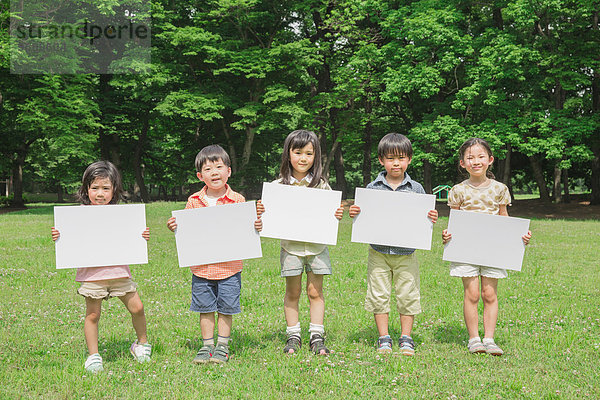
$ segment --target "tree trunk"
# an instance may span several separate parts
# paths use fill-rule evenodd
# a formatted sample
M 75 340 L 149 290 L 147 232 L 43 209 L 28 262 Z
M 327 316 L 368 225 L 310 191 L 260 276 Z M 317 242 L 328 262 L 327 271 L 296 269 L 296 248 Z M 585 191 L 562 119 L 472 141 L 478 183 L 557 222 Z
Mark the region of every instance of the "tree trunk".
M 432 193 L 432 187 L 433 189 L 432 180 L 432 168 L 431 164 L 428 160 L 424 160 L 423 165 L 423 170 L 424 174 L 423 183 L 424 189 L 426 193 Z M 426 144 L 424 149 L 426 153 L 431 153 L 432 149 L 430 144 Z
M 553 185 L 553 198 L 555 203 L 560 203 L 562 202 L 561 179 L 562 175 L 562 171 L 559 167 L 558 164 L 558 160 L 557 163 L 554 168 Z
M 13 177 L 13 200 L 10 207 L 21 208 L 25 207 L 23 196 L 23 169 L 26 157 L 27 151 L 19 151 L 13 163 L 13 169 L 12 173 Z
M 372 121 L 370 117 L 372 112 L 372 106 L 371 101 L 367 98 L 365 102 L 365 111 L 369 118 L 365 126 L 364 134 L 363 149 L 362 173 L 363 181 L 363 187 L 366 187 L 371 181 L 372 170 L 371 153 L 372 142 L 373 126 Z
M 591 198 L 591 204 L 596 205 L 600 205 L 600 145 L 593 148 L 594 157 L 591 162 Z
M 61 184 L 59 182 L 57 185 L 57 202 L 59 203 L 63 203 L 64 201 L 64 192 Z
M 245 169 L 248 164 L 251 153 L 252 146 L 255 135 L 255 128 L 248 125 L 246 125 L 245 133 L 246 131 L 246 137 L 243 150 L 241 163 L 240 167 L 240 171 L 242 171 L 242 176 L 240 180 L 240 191 L 244 194 L 245 176 Z
M 228 146 L 230 159 L 231 161 L 232 174 L 234 174 L 238 171 L 237 164 L 237 157 L 236 150 L 230 135 L 226 124 L 224 120 L 224 118 L 221 119 L 222 129 L 224 134 L 226 138 Z
M 144 181 L 142 166 L 142 155 L 149 128 L 149 120 L 147 114 L 143 120 L 141 132 L 135 147 L 133 164 L 136 184 L 138 187 L 141 199 L 143 203 L 150 203 L 150 197 L 146 187 Z
M 564 169 L 563 172 L 562 177 L 562 181 L 564 193 L 562 201 L 564 202 L 562 203 L 570 203 L 569 179 L 568 173 L 568 169 Z
M 342 192 L 342 199 L 347 199 L 347 182 L 345 176 L 345 171 L 342 151 L 340 146 L 338 146 L 335 152 L 334 157 L 334 166 L 336 173 L 336 189 Z
M 98 102 L 100 114 L 99 142 L 100 146 L 101 158 L 112 162 L 120 171 L 121 165 L 119 143 L 119 136 L 116 134 L 109 134 L 103 126 L 109 113 L 109 106 L 111 99 L 111 88 L 109 83 L 112 78 L 112 74 L 99 74 L 99 98 Z
M 530 163 L 532 167 L 535 179 L 539 189 L 540 195 L 540 199 L 545 203 L 549 203 L 551 202 L 545 180 L 544 179 L 541 164 L 535 155 L 531 155 L 533 156 L 528 156 Z
M 502 181 L 508 188 L 512 198 L 514 197 L 512 186 L 512 177 L 511 162 L 512 148 L 511 144 L 507 143 L 507 150 L 506 157 L 503 163 Z

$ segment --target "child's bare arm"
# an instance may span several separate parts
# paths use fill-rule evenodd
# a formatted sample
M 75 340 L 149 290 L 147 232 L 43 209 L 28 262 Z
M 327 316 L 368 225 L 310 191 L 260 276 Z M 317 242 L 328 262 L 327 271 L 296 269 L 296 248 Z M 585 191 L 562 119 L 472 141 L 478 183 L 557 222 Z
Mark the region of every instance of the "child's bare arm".
M 356 217 L 361 211 L 360 207 L 357 205 L 351 205 L 349 208 L 349 216 L 352 218 Z
M 142 237 L 147 241 L 149 241 L 150 236 L 150 232 L 149 227 L 145 227 L 147 228 L 142 232 Z
M 51 227 L 51 230 L 52 240 L 55 241 L 60 237 L 60 234 L 58 230 L 53 227 Z
M 175 217 L 170 217 L 167 222 L 167 226 L 170 230 L 174 232 L 176 230 L 177 226 Z

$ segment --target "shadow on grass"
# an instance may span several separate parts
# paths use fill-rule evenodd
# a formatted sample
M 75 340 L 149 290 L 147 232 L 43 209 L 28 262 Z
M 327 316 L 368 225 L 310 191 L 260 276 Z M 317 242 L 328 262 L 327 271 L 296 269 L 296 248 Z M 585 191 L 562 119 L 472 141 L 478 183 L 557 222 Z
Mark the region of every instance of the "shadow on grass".
M 349 335 L 348 337 L 351 341 L 359 343 L 365 341 L 369 344 L 375 345 L 379 337 L 375 323 L 370 327 L 366 327 Z M 394 341 L 394 345 L 398 345 L 398 341 L 401 336 L 401 332 L 400 327 L 397 328 L 390 325 L 389 330 L 389 334 Z M 422 344 L 422 339 L 419 334 L 413 331 L 412 337 L 416 345 Z
M 234 351 L 240 351 L 247 348 L 262 349 L 267 348 L 272 343 L 285 343 L 285 334 L 281 332 L 264 333 L 261 335 L 252 335 L 242 332 L 236 332 L 235 329 L 232 333 L 231 342 L 231 349 Z M 184 346 L 192 351 L 198 351 L 203 345 L 202 337 L 197 337 L 193 339 L 185 342 Z M 216 337 L 215 342 L 216 344 Z
M 444 324 L 435 328 L 434 335 L 435 340 L 442 343 L 453 343 L 463 345 L 465 341 L 469 336 L 466 328 L 464 325 L 457 322 L 452 322 L 454 323 Z
M 104 341 L 99 346 L 99 351 L 103 359 L 107 361 L 112 361 L 123 358 L 130 358 L 131 356 L 129 349 L 132 343 L 131 341 L 112 338 Z
M 0 208 L 0 215 L 4 214 L 19 215 L 53 215 L 54 211 L 54 206 L 60 206 L 75 205 L 71 203 L 57 203 L 55 204 L 40 204 L 28 205 L 27 208 L 22 209 L 4 208 Z

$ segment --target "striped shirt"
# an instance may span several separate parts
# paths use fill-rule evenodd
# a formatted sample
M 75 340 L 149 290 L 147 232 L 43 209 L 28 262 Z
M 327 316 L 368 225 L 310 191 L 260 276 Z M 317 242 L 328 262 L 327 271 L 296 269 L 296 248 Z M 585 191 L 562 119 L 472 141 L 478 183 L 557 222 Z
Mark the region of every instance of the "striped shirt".
M 200 265 L 190 267 L 193 274 L 204 279 L 215 280 L 220 280 L 225 279 L 241 271 L 243 266 L 242 260 L 223 262 L 219 263 Z M 193 194 L 189 197 L 185 209 L 200 208 L 209 206 L 206 193 L 207 188 L 205 185 L 200 191 Z M 245 198 L 240 194 L 234 191 L 226 184 L 227 189 L 226 193 L 221 197 L 217 199 L 216 205 L 240 203 L 245 202 Z
M 401 184 L 394 190 L 389 184 L 386 179 L 387 174 L 385 171 L 380 173 L 375 180 L 367 185 L 367 189 L 388 190 L 402 192 L 412 192 L 422 194 L 426 193 L 421 184 L 411 179 L 407 172 Z M 393 255 L 409 255 L 414 253 L 415 249 L 371 244 L 371 247 L 379 253 Z M 389 211 L 393 213 L 393 210 Z

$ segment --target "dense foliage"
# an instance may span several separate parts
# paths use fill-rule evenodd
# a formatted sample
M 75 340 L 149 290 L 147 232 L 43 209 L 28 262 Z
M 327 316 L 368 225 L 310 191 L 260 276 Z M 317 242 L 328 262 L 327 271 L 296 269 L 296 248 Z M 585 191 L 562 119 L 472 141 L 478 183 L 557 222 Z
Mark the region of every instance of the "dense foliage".
M 305 128 L 318 132 L 323 146 L 323 162 L 333 186 L 352 198 L 354 187 L 366 185 L 380 169 L 374 152 L 379 139 L 390 131 L 405 133 L 413 142 L 416 152 L 409 172 L 429 190 L 439 184 L 453 184 L 459 180 L 456 162 L 458 145 L 469 136 L 488 138 L 496 155 L 495 175 L 515 190 L 538 192 L 545 201 L 568 201 L 569 190 L 576 186 L 592 189 L 592 201 L 600 204 L 600 1 L 537 0 L 419 1 L 356 0 L 320 1 L 233 0 L 215 1 L 152 0 L 152 67 L 147 74 L 22 75 L 9 73 L 8 27 L 10 16 L 9 1 L 1 0 L 0 13 L 0 179 L 13 175 L 16 205 L 25 187 L 37 186 L 57 193 L 72 192 L 86 164 L 101 157 L 112 160 L 122 169 L 130 195 L 145 201 L 158 197 L 186 197 L 194 181 L 193 159 L 200 147 L 217 142 L 225 147 L 233 159 L 233 186 L 251 197 L 260 194 L 260 182 L 276 178 L 283 140 L 292 129 Z M 97 7 L 109 13 L 114 2 L 101 0 Z

